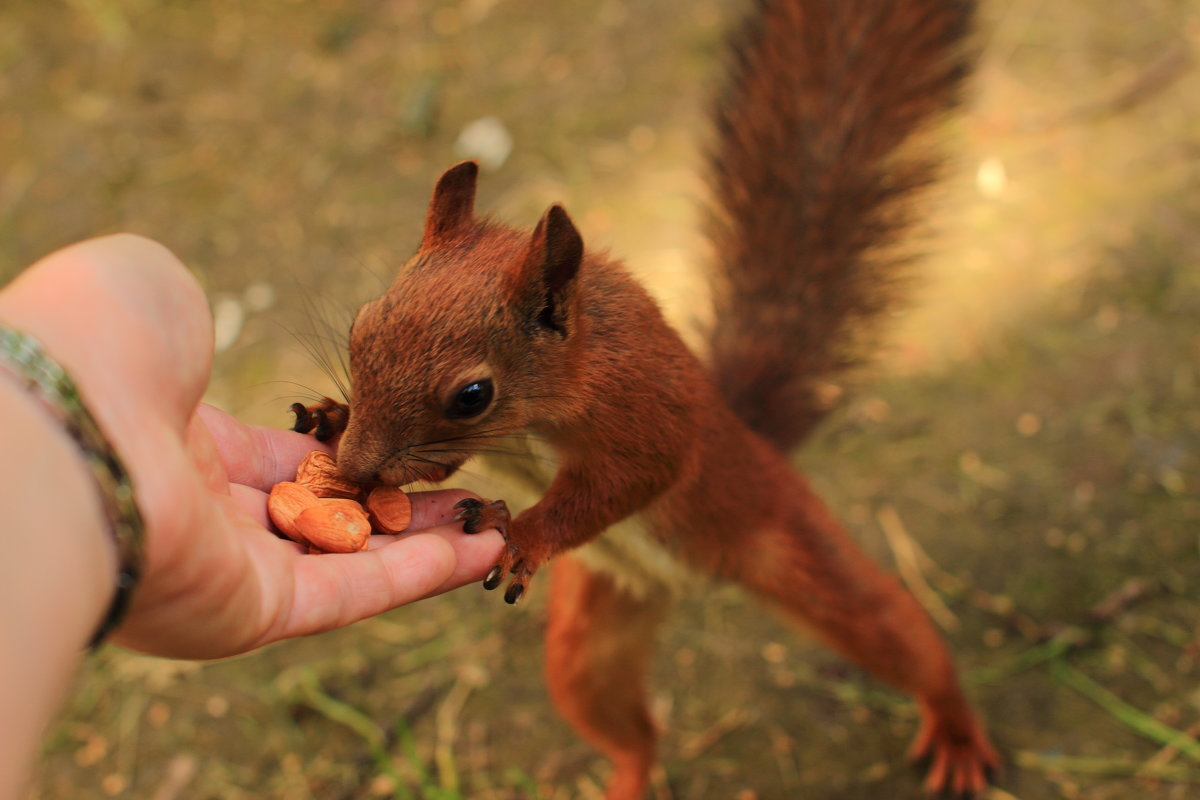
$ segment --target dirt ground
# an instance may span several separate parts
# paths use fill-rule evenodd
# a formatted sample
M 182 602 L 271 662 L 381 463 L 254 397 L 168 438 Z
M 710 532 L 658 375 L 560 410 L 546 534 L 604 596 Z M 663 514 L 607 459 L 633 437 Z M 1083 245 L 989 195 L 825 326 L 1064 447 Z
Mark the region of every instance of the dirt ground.
M 908 313 L 897 318 L 874 370 L 858 382 L 798 461 L 868 549 L 903 574 L 941 624 L 1008 764 L 988 798 L 1200 798 L 1200 269 L 1200 76 L 1200 1 L 989 0 L 980 21 L 980 65 L 966 109 L 944 129 L 949 164 Z M 480 205 L 506 220 L 531 225 L 548 202 L 565 202 L 590 243 L 623 254 L 684 328 L 701 318 L 703 246 L 696 234 L 705 103 L 720 66 L 720 38 L 742 3 L 500 0 L 240 3 L 233 0 L 13 0 L 0 6 L 0 278 L 59 246 L 92 235 L 128 229 L 162 240 L 200 275 L 217 317 L 219 355 L 209 400 L 251 421 L 284 426 L 292 399 L 333 390 L 310 351 L 343 326 L 415 247 L 432 178 L 465 154 L 495 161 L 482 177 Z M 599 799 L 607 766 L 553 714 L 539 675 L 545 598 L 536 590 L 518 610 L 474 587 L 338 631 L 217 663 L 166 662 L 108 648 L 89 658 L 70 702 L 46 738 L 33 798 L 479 798 Z M 664 733 L 658 799 L 920 798 L 920 773 L 903 762 L 916 722 L 912 704 L 791 631 L 731 588 L 700 582 L 662 632 L 653 699 Z M 478 487 L 498 496 L 504 488 L 477 474 Z

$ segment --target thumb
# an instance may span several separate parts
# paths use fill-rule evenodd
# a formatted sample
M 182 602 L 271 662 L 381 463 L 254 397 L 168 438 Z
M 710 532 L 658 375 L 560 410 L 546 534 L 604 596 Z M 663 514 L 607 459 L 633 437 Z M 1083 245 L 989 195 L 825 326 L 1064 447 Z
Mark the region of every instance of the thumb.
M 168 249 L 148 239 L 126 233 L 84 241 L 55 252 L 30 267 L 0 293 L 0 318 L 37 337 L 74 378 L 90 407 L 108 433 L 139 425 L 137 415 L 156 412 L 160 420 L 181 435 L 205 388 L 211 367 L 213 331 L 206 300 L 196 280 Z

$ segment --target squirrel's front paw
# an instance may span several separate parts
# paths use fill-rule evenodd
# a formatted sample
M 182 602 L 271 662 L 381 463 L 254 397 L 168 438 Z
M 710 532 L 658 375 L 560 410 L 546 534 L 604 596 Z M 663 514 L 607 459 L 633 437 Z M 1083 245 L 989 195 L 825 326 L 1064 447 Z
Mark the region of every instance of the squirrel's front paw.
M 495 528 L 504 536 L 506 544 L 500 561 L 488 574 L 483 583 L 484 589 L 495 590 L 503 581 L 506 574 L 513 577 L 503 597 L 508 604 L 516 604 L 526 592 L 533 575 L 546 558 L 536 553 L 537 547 L 519 545 L 510 534 L 510 514 L 504 501 L 500 500 L 488 503 L 472 498 L 466 498 L 455 505 L 459 509 L 456 519 L 462 520 L 464 533 L 473 533 L 489 528 Z
M 497 500 L 489 503 L 473 498 L 466 498 L 455 504 L 454 508 L 458 509 L 455 519 L 463 523 L 462 528 L 465 533 L 472 534 L 491 528 L 497 529 L 507 540 L 508 526 L 511 517 L 506 504 L 503 500 Z
M 318 404 L 306 406 L 298 402 L 291 405 L 290 410 L 296 417 L 292 430 L 302 433 L 312 432 L 318 441 L 325 442 L 340 434 L 346 429 L 349 419 L 349 407 L 330 398 L 326 397 Z

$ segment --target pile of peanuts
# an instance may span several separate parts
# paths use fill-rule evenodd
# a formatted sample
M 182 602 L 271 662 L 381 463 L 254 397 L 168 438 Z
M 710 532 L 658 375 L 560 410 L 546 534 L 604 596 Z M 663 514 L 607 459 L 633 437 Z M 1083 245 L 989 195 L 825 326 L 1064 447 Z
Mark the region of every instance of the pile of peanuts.
M 311 452 L 300 462 L 295 481 L 280 482 L 273 487 L 268 498 L 268 511 L 271 521 L 284 536 L 308 547 L 308 553 L 348 553 L 366 550 L 371 533 L 392 534 L 406 530 L 411 518 L 411 505 L 406 494 L 397 487 L 377 486 L 369 489 L 341 478 L 337 473 L 335 460 L 328 452 L 317 450 Z

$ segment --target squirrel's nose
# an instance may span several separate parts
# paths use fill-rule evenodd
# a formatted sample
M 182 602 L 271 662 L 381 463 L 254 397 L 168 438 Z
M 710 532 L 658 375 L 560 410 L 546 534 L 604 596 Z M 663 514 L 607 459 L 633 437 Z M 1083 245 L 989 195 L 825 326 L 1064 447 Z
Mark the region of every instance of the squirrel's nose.
M 344 479 L 363 484 L 378 482 L 380 469 L 387 456 L 382 449 L 370 446 L 351 425 L 343 435 L 338 444 L 337 461 L 338 472 Z
M 378 471 L 349 470 L 339 464 L 338 471 L 340 476 L 352 482 L 360 484 L 371 484 L 380 482 Z
M 375 483 L 379 481 L 379 475 L 378 462 L 365 462 L 353 456 L 343 457 L 343 448 L 339 448 L 337 468 L 340 476 L 350 481 L 361 484 Z

